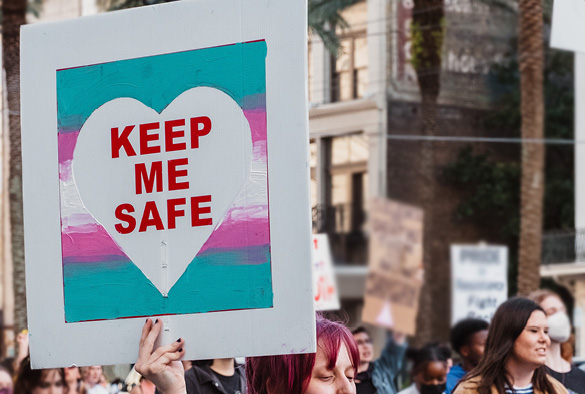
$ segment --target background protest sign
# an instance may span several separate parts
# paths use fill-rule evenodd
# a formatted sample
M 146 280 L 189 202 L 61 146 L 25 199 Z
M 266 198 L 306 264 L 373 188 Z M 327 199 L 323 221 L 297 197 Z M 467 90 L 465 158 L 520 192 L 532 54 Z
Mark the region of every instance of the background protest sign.
M 159 316 L 165 324 L 163 343 L 185 338 L 188 359 L 246 356 L 315 350 L 313 302 L 311 285 L 308 174 L 306 93 L 304 88 L 306 51 L 306 4 L 274 4 L 268 0 L 242 0 L 236 8 L 231 1 L 199 1 L 146 7 L 63 22 L 25 26 L 22 33 L 22 122 L 28 305 L 32 363 L 36 367 L 135 363 L 139 336 L 145 317 Z M 290 55 L 300 61 L 290 63 Z
M 582 40 L 585 35 L 585 0 L 556 0 L 553 4 L 553 12 L 551 38 L 551 47 L 579 52 L 585 52 L 585 42 Z
M 339 310 L 340 304 L 335 275 L 333 265 L 333 261 L 329 241 L 327 234 L 314 234 L 313 237 L 313 292 L 314 296 L 315 310 L 319 311 L 328 310 Z
M 423 213 L 421 209 L 405 204 L 393 201 L 381 199 L 373 199 L 370 205 L 368 227 L 370 232 L 369 257 L 369 271 L 366 283 L 365 300 L 362 321 L 395 330 L 402 333 L 411 335 L 415 333 L 420 289 L 422 285 L 423 227 Z
M 452 304 L 452 325 L 465 318 L 477 318 L 490 321 L 498 306 L 508 299 L 508 287 L 507 283 L 508 267 L 508 248 L 504 246 L 488 245 L 451 245 Z

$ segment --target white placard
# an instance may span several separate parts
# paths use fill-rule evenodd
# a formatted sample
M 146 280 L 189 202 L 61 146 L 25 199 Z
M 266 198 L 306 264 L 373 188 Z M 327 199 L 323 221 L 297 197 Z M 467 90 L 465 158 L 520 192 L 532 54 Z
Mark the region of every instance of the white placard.
M 465 318 L 476 318 L 483 319 L 489 322 L 498 306 L 508 298 L 507 272 L 508 264 L 508 248 L 504 246 L 484 245 L 451 245 L 452 311 L 452 325 Z
M 22 132 L 28 313 L 32 364 L 34 368 L 135 363 L 139 338 L 146 316 L 164 320 L 163 343 L 185 338 L 187 360 L 316 351 L 311 272 L 307 94 L 306 89 L 307 2 L 277 2 L 273 0 L 188 0 L 59 22 L 23 26 L 21 37 Z
M 585 52 L 585 42 L 582 37 L 585 37 L 585 0 L 555 0 L 553 4 L 553 12 L 551 38 L 551 47 L 580 52 Z
M 316 311 L 335 310 L 340 309 L 340 304 L 335 275 L 333 265 L 333 261 L 328 236 L 327 234 L 313 234 L 313 287 L 315 307 Z

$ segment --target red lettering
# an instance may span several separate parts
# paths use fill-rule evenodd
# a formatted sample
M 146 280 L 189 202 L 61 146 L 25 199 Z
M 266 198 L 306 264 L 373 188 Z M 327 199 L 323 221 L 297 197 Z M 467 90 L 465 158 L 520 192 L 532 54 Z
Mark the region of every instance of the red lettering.
M 147 133 L 151 130 L 155 130 L 159 128 L 159 122 L 154 122 L 156 123 L 141 124 L 139 128 L 140 128 L 140 155 L 148 154 L 161 153 L 161 146 L 150 146 L 149 143 L 151 141 L 155 141 L 159 139 L 159 133 L 151 134 Z
M 179 143 L 175 143 L 173 139 L 183 137 L 185 136 L 185 130 L 174 130 L 175 127 L 185 126 L 185 119 L 178 119 L 165 122 L 165 151 L 167 152 L 171 151 L 186 150 L 186 142 Z
M 160 193 L 163 189 L 163 184 L 162 161 L 153 162 L 149 173 L 148 175 L 145 163 L 137 163 L 135 166 L 135 172 L 136 194 L 142 194 L 142 185 L 144 184 L 145 189 L 147 193 L 152 193 L 156 180 L 156 191 Z
M 188 175 L 188 170 L 184 169 L 178 170 L 176 166 L 188 165 L 188 158 L 182 158 L 180 159 L 168 160 L 169 189 L 169 191 L 189 189 L 189 181 L 181 182 L 177 182 L 177 177 L 184 177 Z
M 148 229 L 146 227 L 155 226 L 157 230 L 163 230 L 164 226 L 156 205 L 157 204 L 153 201 L 146 202 L 144 211 L 139 229 L 139 232 L 144 232 Z
M 115 217 L 120 220 L 127 223 L 127 226 L 125 226 L 121 223 L 118 223 L 114 226 L 117 231 L 122 234 L 128 234 L 135 230 L 136 225 L 136 221 L 133 216 L 127 213 L 132 213 L 135 211 L 133 206 L 127 203 L 125 204 L 120 204 L 115 210 Z
M 120 153 L 120 149 L 124 148 L 127 156 L 135 156 L 136 153 L 131 144 L 128 138 L 135 126 L 131 125 L 125 127 L 121 135 L 119 135 L 119 130 L 117 127 L 111 129 L 111 138 L 112 158 L 118 158 Z
M 191 148 L 194 149 L 199 148 L 199 138 L 208 134 L 211 130 L 212 124 L 210 118 L 206 116 L 202 116 L 200 117 L 190 118 L 191 132 Z M 200 125 L 202 126 L 200 129 Z
M 172 229 L 176 228 L 176 217 L 181 216 L 185 216 L 185 211 L 176 209 L 177 205 L 186 205 L 186 198 L 178 198 L 176 199 L 169 199 L 167 202 L 168 224 L 168 229 Z
M 202 207 L 198 205 L 206 202 L 211 202 L 211 195 L 205 195 L 201 196 L 191 197 L 191 215 L 192 227 L 212 225 L 212 218 L 201 218 L 200 215 L 205 214 L 211 213 L 211 206 Z

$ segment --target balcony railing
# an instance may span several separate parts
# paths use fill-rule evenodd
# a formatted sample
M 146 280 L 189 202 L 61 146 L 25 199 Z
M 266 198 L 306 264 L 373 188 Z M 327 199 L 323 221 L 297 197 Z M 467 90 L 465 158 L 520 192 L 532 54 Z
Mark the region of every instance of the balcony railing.
M 349 204 L 333 205 L 321 205 L 314 207 L 312 211 L 313 223 L 313 231 L 316 233 L 326 233 L 329 235 L 330 243 L 334 261 L 344 264 L 366 264 L 367 260 L 367 240 L 363 231 L 363 227 L 365 220 L 365 213 L 362 209 L 358 209 Z
M 577 262 L 585 262 L 585 229 L 579 229 L 574 231 L 562 231 L 544 234 L 542 240 L 542 264 L 551 264 Z

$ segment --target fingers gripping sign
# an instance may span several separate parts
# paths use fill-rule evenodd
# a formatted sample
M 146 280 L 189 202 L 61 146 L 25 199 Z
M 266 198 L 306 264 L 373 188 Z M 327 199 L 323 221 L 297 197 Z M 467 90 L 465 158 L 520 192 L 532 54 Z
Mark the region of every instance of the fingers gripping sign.
M 184 370 L 180 360 L 184 354 L 184 340 L 181 338 L 169 345 L 159 347 L 155 350 L 155 342 L 161 331 L 163 323 L 159 318 L 153 324 L 151 320 L 147 319 L 142 331 L 139 347 L 138 359 L 135 365 L 136 371 L 146 378 L 154 383 L 158 389 L 164 394 L 186 394 L 186 389 L 184 377 Z

